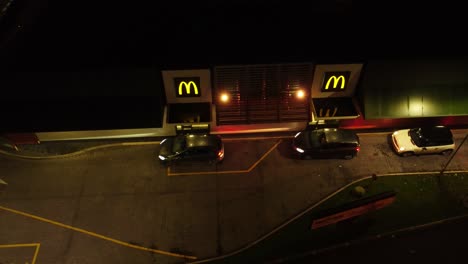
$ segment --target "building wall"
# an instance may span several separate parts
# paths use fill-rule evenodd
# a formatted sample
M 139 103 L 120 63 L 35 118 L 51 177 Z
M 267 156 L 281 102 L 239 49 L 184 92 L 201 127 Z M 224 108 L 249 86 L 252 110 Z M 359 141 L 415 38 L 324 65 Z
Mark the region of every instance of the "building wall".
M 360 84 L 360 89 L 363 89 L 365 119 L 392 118 L 433 117 L 456 115 L 468 115 L 468 58 L 457 58 L 456 59 L 404 60 L 369 61 L 366 66 Z

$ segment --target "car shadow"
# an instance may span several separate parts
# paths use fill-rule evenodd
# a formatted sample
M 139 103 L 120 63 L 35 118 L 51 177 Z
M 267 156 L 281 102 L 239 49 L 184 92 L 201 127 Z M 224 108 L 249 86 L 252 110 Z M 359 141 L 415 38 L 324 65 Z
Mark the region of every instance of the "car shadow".
M 278 150 L 281 156 L 288 159 L 297 160 L 305 160 L 300 157 L 299 153 L 294 150 L 292 146 L 293 139 L 284 139 L 277 147 Z M 343 158 L 339 156 L 327 156 L 329 157 L 321 156 L 314 156 L 309 159 L 314 160 L 343 160 Z
M 387 144 L 389 148 L 393 154 L 400 157 L 400 156 L 395 150 L 393 147 L 392 133 L 389 133 L 386 138 L 387 140 Z
M 301 159 L 292 146 L 293 139 L 285 139 L 281 141 L 281 142 L 277 147 L 278 150 L 281 156 L 287 158 L 287 159 L 291 159 L 300 160 Z

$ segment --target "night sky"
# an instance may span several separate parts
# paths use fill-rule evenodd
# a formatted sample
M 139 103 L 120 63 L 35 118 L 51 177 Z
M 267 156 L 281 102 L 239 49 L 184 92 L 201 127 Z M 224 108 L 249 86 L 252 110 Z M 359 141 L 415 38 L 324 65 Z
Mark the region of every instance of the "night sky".
M 163 69 L 182 69 L 205 68 L 217 65 L 286 63 L 291 62 L 352 63 L 375 59 L 426 58 L 441 56 L 466 56 L 465 19 L 464 8 L 442 3 L 409 6 L 406 2 L 391 1 L 360 4 L 350 0 L 290 1 L 243 0 L 231 1 L 112 1 L 104 0 L 87 2 L 74 0 L 15 0 L 7 11 L 0 14 L 0 86 L 3 100 L 0 109 L 3 114 L 4 131 L 41 131 L 59 129 L 89 129 L 153 126 L 158 122 L 162 95 L 155 95 L 158 83 L 144 78 L 153 78 L 153 74 L 134 79 L 129 72 L 141 72 L 142 67 L 155 73 Z M 38 79 L 21 77 L 23 71 L 33 72 Z M 121 82 L 119 78 L 104 79 L 123 72 Z M 94 75 L 98 76 L 87 84 L 82 84 Z M 83 78 L 67 78 L 72 73 Z M 7 0 L 0 0 L 1 11 Z M 20 76 L 21 82 L 9 77 Z M 138 81 L 139 86 L 128 89 Z M 122 123 L 123 119 L 134 123 Z M 41 80 L 50 75 L 52 79 Z M 142 84 L 151 86 L 142 89 Z
M 436 55 L 455 55 L 463 51 L 466 41 L 462 39 L 464 34 L 457 31 L 463 29 L 465 24 L 456 7 L 402 5 L 396 2 L 390 2 L 362 5 L 350 0 L 296 1 L 171 1 L 167 3 L 159 1 L 100 1 L 86 2 L 73 0 L 69 1 L 19 0 L 16 7 L 11 9 L 9 30 L 1 30 L 10 39 L 2 44 L 3 66 L 10 68 L 51 68 L 136 67 L 142 66 L 169 67 L 181 67 L 212 64 L 235 64 L 274 63 L 320 60 L 333 62 L 338 61 L 358 60 L 362 58 L 379 58 Z M 22 27 L 12 29 L 15 23 Z

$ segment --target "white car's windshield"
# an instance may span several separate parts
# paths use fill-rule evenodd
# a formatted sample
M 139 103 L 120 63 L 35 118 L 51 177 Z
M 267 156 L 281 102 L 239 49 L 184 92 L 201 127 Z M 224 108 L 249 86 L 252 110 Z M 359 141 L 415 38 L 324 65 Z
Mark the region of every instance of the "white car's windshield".
M 416 128 L 414 129 L 410 129 L 408 132 L 409 135 L 411 139 L 412 143 L 420 147 L 421 147 L 424 141 L 423 139 L 424 139 L 423 135 L 421 134 L 421 130 L 420 128 Z

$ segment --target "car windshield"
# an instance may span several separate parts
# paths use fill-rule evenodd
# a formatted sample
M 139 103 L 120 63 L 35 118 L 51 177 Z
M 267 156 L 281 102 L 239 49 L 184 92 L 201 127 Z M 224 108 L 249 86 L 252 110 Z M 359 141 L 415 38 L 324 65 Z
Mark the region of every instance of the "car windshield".
M 420 147 L 424 141 L 424 138 L 421 132 L 421 129 L 419 128 L 413 128 L 415 129 L 410 129 L 408 133 L 411 138 L 411 139 L 413 143 L 414 144 Z
M 309 139 L 310 145 L 312 148 L 316 148 L 320 147 L 323 142 L 326 141 L 324 132 L 318 131 L 311 131 Z
M 172 148 L 172 152 L 175 153 L 179 153 L 185 150 L 186 148 L 186 141 L 185 137 L 179 136 L 175 138 L 174 141 Z

